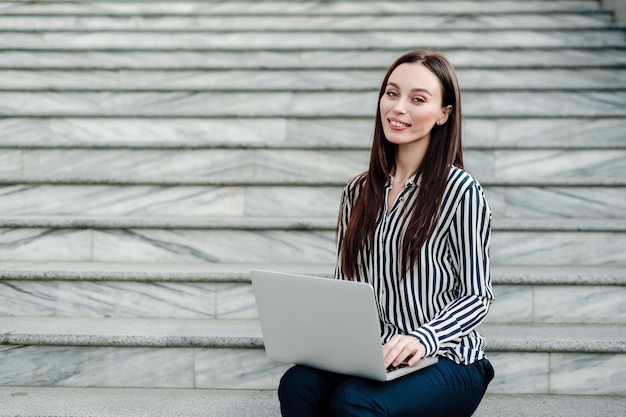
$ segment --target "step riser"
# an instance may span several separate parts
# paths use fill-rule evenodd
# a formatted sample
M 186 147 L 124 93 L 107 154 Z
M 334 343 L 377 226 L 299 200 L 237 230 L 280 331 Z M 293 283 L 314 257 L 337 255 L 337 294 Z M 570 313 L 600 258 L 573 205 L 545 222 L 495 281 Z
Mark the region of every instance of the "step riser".
M 0 100 L 3 104 L 0 117 L 63 117 L 67 116 L 102 117 L 328 117 L 336 118 L 351 117 L 372 117 L 376 112 L 377 92 L 184 92 L 0 92 Z M 626 117 L 626 110 L 623 105 L 626 100 L 626 91 L 606 92 L 566 92 L 556 91 L 549 94 L 538 94 L 534 92 L 470 92 L 463 93 L 463 114 L 468 117 L 562 117 Z
M 0 285 L 3 289 L 0 295 L 0 316 L 39 316 L 168 318 L 241 319 L 258 319 L 252 286 L 248 283 L 185 282 L 157 282 L 153 283 L 129 282 L 121 282 L 15 281 L 3 281 Z
M 313 231 L 285 230 L 255 230 L 129 229 L 0 229 L 0 260 L 13 261 L 140 262 L 162 262 L 280 263 L 287 259 L 292 263 L 333 263 L 335 258 L 335 233 L 327 230 Z M 492 265 L 561 265 L 565 266 L 586 265 L 598 265 L 613 266 L 623 265 L 626 258 L 626 234 L 609 232 L 523 232 L 495 231 L 492 236 L 491 257 Z
M 584 218 L 622 219 L 626 218 L 626 190 L 621 187 L 561 187 L 493 187 L 485 186 L 485 195 L 492 209 L 494 217 L 498 219 L 517 218 Z
M 53 3 L 17 4 L 1 5 L 0 10 L 5 9 L 8 15 L 48 15 L 52 18 L 56 15 L 140 15 L 172 16 L 233 15 L 237 16 L 246 15 L 255 16 L 269 14 L 289 16 L 300 15 L 312 16 L 321 15 L 331 15 L 346 16 L 368 14 L 378 15 L 393 14 L 424 14 L 428 13 L 443 14 L 450 14 L 450 4 L 446 2 L 427 1 L 417 4 L 409 1 L 391 2 L 299 2 L 278 1 L 274 2 L 249 2 L 243 11 L 240 3 L 232 3 L 217 1 L 199 2 L 181 1 L 176 3 L 112 2 L 95 2 L 91 4 L 85 1 L 78 4 L 66 3 L 57 4 Z M 581 14 L 595 14 L 601 11 L 595 3 L 587 1 L 547 2 L 535 1 L 522 2 L 516 1 L 479 3 L 481 2 L 456 2 L 454 11 L 459 14 L 475 14 L 484 15 L 508 13 L 556 13 L 573 12 Z
M 258 319 L 253 290 L 249 283 L 197 282 L 157 282 L 101 281 L 97 282 L 8 280 L 0 283 L 0 316 L 102 317 L 238 319 Z M 515 285 L 502 285 L 494 284 L 494 291 L 496 299 L 486 320 L 487 323 L 549 323 L 626 324 L 626 287 L 619 286 Z
M 521 28 L 552 29 L 566 29 L 606 28 L 612 21 L 610 13 L 588 15 L 574 14 L 545 15 L 535 14 L 518 15 L 480 16 L 479 21 L 475 16 L 467 15 L 447 16 L 431 15 L 426 19 L 421 18 L 424 14 L 384 16 L 291 16 L 288 20 L 283 16 L 276 16 L 214 17 L 210 16 L 176 17 L 167 16 L 146 18 L 130 17 L 82 16 L 15 16 L 0 18 L 0 30 L 7 31 L 19 30 L 28 31 L 66 31 L 70 29 L 83 32 L 105 30 L 172 31 L 250 31 L 273 30 L 299 31 L 306 30 L 334 30 L 359 31 L 366 27 L 372 30 L 396 30 L 400 27 L 410 30 L 437 30 L 446 25 L 453 27 L 457 30 L 478 29 L 517 29 Z
M 88 230 L 14 229 L 0 231 L 0 259 L 16 261 L 21 260 L 90 261 L 175 262 L 201 262 L 242 263 L 280 263 L 287 259 L 294 263 L 323 262 L 333 262 L 335 255 L 334 233 L 329 231 L 312 232 L 300 231 L 250 231 L 216 230 L 212 231 L 190 230 Z
M 584 395 L 626 395 L 626 378 L 624 378 L 624 369 L 626 369 L 626 354 L 586 354 L 564 353 L 545 353 L 541 352 L 531 353 L 499 352 L 490 352 L 487 348 L 487 354 L 490 360 L 494 365 L 496 376 L 489 388 L 490 393 L 538 393 Z
M 338 213 L 342 187 L 283 187 L 227 186 L 221 187 L 197 186 L 178 186 L 174 187 L 158 186 L 10 186 L 0 187 L 0 211 L 6 215 L 34 215 L 103 216 L 192 217 L 215 216 L 276 216 L 319 217 L 335 218 Z M 620 210 L 614 206 L 616 215 Z M 612 193 L 610 188 L 607 197 Z
M 0 146 L 18 148 L 36 147 L 69 149 L 74 148 L 104 148 L 111 147 L 124 149 L 165 147 L 170 148 L 253 147 L 288 148 L 311 148 L 322 150 L 335 147 L 367 150 L 371 144 L 373 127 L 372 116 L 364 119 L 348 119 L 324 118 L 311 120 L 294 118 L 252 118 L 240 117 L 234 125 L 232 120 L 192 118 L 178 119 L 107 119 L 79 118 L 30 119 L 12 118 L 0 119 L 0 134 L 3 140 Z M 464 144 L 467 150 L 478 147 L 485 149 L 497 148 L 504 149 L 513 147 L 519 149 L 568 148 L 622 149 L 626 121 L 622 119 L 501 119 L 467 118 L 464 127 Z
M 463 48 L 469 45 L 478 45 L 483 48 L 565 48 L 574 45 L 587 48 L 598 47 L 622 47 L 626 45 L 622 32 L 616 30 L 544 31 L 509 30 L 505 31 L 451 31 L 444 29 L 436 32 L 413 31 L 409 37 L 405 31 L 315 32 L 291 33 L 286 37 L 284 32 L 266 32 L 214 33 L 209 36 L 205 33 L 182 32 L 175 35 L 159 32 L 146 33 L 126 32 L 66 33 L 53 32 L 35 33 L 4 33 L 1 49 L 42 50 L 174 50 L 178 49 L 187 50 L 209 49 L 218 50 L 249 50 L 253 44 L 255 49 L 284 50 L 308 50 L 325 49 L 336 50 L 347 49 L 358 50 L 394 48 L 410 50 L 419 45 L 427 45 L 431 49 L 454 48 Z
M 524 285 L 494 285 L 494 286 L 495 301 L 486 320 L 487 323 L 607 323 L 626 323 L 626 286 L 610 286 Z
M 37 346 L 5 346 L 0 346 L 0 357 L 5 365 L 0 380 L 0 385 L 76 387 L 86 386 L 101 387 L 204 388 L 259 389 L 276 389 L 280 377 L 289 366 L 266 359 L 263 349 L 143 348 Z M 626 366 L 626 354 L 595 354 L 488 352 L 488 356 L 494 365 L 496 376 L 489 389 L 493 393 L 626 395 L 626 383 L 622 373 Z
M 307 180 L 334 178 L 337 182 L 349 179 L 368 169 L 369 152 L 364 150 L 255 150 L 233 149 L 185 150 L 49 150 L 45 149 L 25 150 L 8 150 L 0 150 L 0 177 L 17 178 L 26 173 L 31 178 L 51 179 L 76 178 L 97 180 L 106 179 L 133 182 L 184 179 L 188 178 L 231 181 L 255 181 L 285 178 Z M 626 169 L 626 150 L 601 150 L 487 150 L 469 150 L 465 152 L 465 168 L 477 178 L 526 183 L 531 182 L 551 181 L 555 178 L 562 178 L 570 182 L 589 182 L 602 183 L 609 179 L 619 178 Z
M 148 179 L 185 178 L 228 178 L 232 180 L 251 180 L 265 178 L 294 178 L 336 177 L 346 180 L 366 170 L 369 154 L 365 151 L 346 151 L 262 150 L 248 151 L 243 149 L 235 150 L 171 150 L 167 151 L 145 150 L 103 150 L 99 151 L 81 150 L 8 150 L 0 152 L 0 160 L 6 162 L 0 170 L 0 175 L 15 176 L 25 173 L 32 176 L 87 178 L 118 178 L 122 180 L 139 181 Z
M 255 69 L 248 71 L 237 70 L 203 71 L 79 71 L 0 71 L 0 90 L 32 91 L 53 89 L 86 91 L 95 90 L 165 91 L 170 90 L 210 90 L 214 91 L 227 90 L 302 90 L 321 91 L 330 89 L 349 90 L 366 90 L 377 91 L 384 75 L 383 70 L 346 70 L 276 71 Z M 576 69 L 572 70 L 462 70 L 457 70 L 457 76 L 464 91 L 501 89 L 514 90 L 551 89 L 580 90 L 580 85 L 585 84 L 588 89 L 612 90 L 626 88 L 626 71 L 617 69 L 595 70 Z
M 236 68 L 247 69 L 270 68 L 293 69 L 320 68 L 351 69 L 376 69 L 380 71 L 381 77 L 389 64 L 402 52 L 385 48 L 384 50 L 342 51 L 323 50 L 317 51 L 270 51 L 256 50 L 246 52 L 247 60 L 241 60 L 241 52 L 225 51 L 170 51 L 166 54 L 157 52 L 141 51 L 0 51 L 0 68 L 24 68 L 28 69 L 57 68 L 75 69 L 79 68 L 100 69 L 229 69 Z M 478 54 L 472 49 L 452 49 L 440 48 L 457 68 L 583 68 L 622 67 L 626 62 L 626 55 L 619 50 L 603 47 L 589 50 L 574 49 L 569 45 L 562 48 L 557 55 L 554 51 L 531 50 L 521 53 L 517 50 L 483 50 Z
M 292 187 L 270 186 L 227 186 L 221 187 L 199 186 L 131 186 L 77 185 L 17 185 L 13 186 L 0 186 L 0 210 L 4 215 L 79 216 L 201 217 L 212 216 L 270 216 L 317 217 L 335 218 L 338 213 L 342 186 L 325 187 L 301 186 Z M 537 218 L 626 219 L 625 187 L 507 187 L 485 186 L 485 193 L 495 217 L 499 219 Z
M 91 347 L 69 346 L 18 346 L 2 345 L 0 349 L 0 357 L 7 366 L 0 377 L 0 385 L 37 386 L 58 386 L 79 387 L 83 386 L 120 387 L 226 389 L 275 389 L 282 374 L 289 366 L 269 360 L 262 349 L 192 348 Z

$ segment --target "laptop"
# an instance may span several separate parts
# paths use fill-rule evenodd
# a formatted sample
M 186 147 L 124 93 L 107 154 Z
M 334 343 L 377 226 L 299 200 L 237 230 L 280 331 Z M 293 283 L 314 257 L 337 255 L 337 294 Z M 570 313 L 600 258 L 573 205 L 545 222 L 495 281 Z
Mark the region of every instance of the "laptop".
M 370 284 L 271 271 L 253 270 L 251 275 L 266 353 L 269 358 L 279 362 L 306 365 L 324 370 L 381 381 L 388 381 L 437 363 L 437 357 L 425 357 L 413 366 L 406 365 L 390 371 L 385 368 L 380 333 L 380 326 L 373 288 Z

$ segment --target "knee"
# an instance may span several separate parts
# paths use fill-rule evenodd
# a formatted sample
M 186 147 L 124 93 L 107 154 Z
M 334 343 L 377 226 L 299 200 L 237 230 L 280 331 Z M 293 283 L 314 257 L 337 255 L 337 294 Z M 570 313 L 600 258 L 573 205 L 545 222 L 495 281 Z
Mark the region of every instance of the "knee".
M 322 390 L 325 384 L 323 379 L 318 375 L 318 371 L 310 367 L 296 365 L 286 371 L 279 382 L 278 393 L 279 399 L 283 400 L 306 397 L 310 396 L 314 393 Z
M 298 366 L 294 366 L 287 370 L 283 375 L 280 380 L 278 388 L 278 392 L 279 398 L 291 396 L 293 391 L 299 386 L 302 379 L 301 375 L 304 371 Z
M 360 380 L 352 380 L 339 386 L 333 393 L 330 399 L 330 407 L 333 416 L 371 416 L 385 415 L 381 410 L 381 406 L 377 402 L 372 390 L 365 389 Z

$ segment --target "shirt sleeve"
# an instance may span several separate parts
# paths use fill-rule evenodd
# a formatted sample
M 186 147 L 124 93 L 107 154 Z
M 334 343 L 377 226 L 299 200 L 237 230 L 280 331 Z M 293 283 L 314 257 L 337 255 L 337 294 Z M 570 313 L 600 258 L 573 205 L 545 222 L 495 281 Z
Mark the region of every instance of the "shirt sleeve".
M 343 272 L 341 266 L 341 257 L 342 253 L 341 249 L 343 240 L 348 223 L 351 211 L 351 206 L 349 196 L 349 185 L 344 188 L 341 199 L 336 232 L 337 254 L 334 277 L 336 279 L 346 280 L 347 278 Z
M 448 305 L 431 321 L 421 326 L 410 334 L 419 339 L 426 349 L 426 355 L 433 355 L 444 349 L 456 346 L 462 337 L 473 331 L 485 318 L 493 298 L 490 275 L 489 252 L 491 221 L 491 210 L 478 183 L 474 182 L 464 193 L 456 209 L 450 228 L 450 237 L 453 260 L 456 266 L 458 283 L 457 287 L 458 297 Z

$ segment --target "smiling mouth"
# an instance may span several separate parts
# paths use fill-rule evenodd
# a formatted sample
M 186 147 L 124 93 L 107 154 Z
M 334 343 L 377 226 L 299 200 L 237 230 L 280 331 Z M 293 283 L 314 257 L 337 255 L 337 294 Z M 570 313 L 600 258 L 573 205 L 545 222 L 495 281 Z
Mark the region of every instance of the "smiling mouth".
M 406 128 L 412 125 L 396 120 L 389 120 L 390 125 L 394 127 L 401 128 Z

